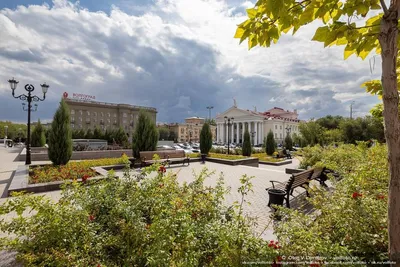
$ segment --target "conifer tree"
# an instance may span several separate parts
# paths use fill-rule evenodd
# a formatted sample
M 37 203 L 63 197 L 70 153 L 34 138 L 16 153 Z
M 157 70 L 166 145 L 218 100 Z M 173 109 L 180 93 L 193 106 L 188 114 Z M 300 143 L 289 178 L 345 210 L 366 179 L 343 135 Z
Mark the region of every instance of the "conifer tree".
M 102 139 L 102 135 L 101 131 L 97 126 L 94 130 L 93 134 L 93 138 L 96 139 Z
M 93 134 L 90 128 L 88 128 L 85 135 L 85 139 L 92 139 L 93 138 Z
M 139 158 L 139 151 L 155 151 L 156 149 L 159 135 L 155 124 L 150 118 L 148 114 L 144 111 L 142 109 L 139 113 L 138 122 L 132 137 L 132 144 L 133 154 L 135 158 Z
M 46 143 L 45 129 L 44 128 L 40 122 L 40 118 L 38 121 L 38 123 L 35 127 L 31 135 L 31 146 L 34 147 L 43 147 Z
M 276 143 L 274 137 L 273 132 L 270 130 L 267 136 L 266 145 L 266 154 L 272 156 L 275 151 Z
M 53 163 L 55 165 L 65 165 L 70 159 L 72 155 L 72 134 L 70 126 L 70 114 L 69 109 L 67 105 L 63 99 L 62 99 L 59 107 L 54 115 L 52 124 L 49 133 L 48 154 L 49 158 Z
M 250 135 L 248 131 L 248 129 L 246 129 L 244 134 L 244 138 L 242 150 L 242 155 L 245 156 L 251 156 L 252 148 L 250 139 Z
M 204 124 L 200 133 L 200 149 L 202 154 L 208 154 L 212 146 L 212 133 L 210 127 L 208 123 L 204 123 Z

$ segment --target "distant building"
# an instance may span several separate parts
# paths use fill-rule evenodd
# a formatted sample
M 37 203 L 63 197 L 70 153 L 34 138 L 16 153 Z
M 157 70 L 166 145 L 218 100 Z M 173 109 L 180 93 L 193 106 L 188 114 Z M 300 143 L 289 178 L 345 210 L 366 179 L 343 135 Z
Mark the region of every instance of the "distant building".
M 103 131 L 107 129 L 118 129 L 120 126 L 130 136 L 133 131 L 138 120 L 139 112 L 142 109 L 146 111 L 154 122 L 156 122 L 157 109 L 150 107 L 137 106 L 126 104 L 117 104 L 83 100 L 71 99 L 64 96 L 65 101 L 69 107 L 71 116 L 71 129 L 81 129 L 85 130 L 89 129 L 93 130 L 97 127 Z
M 195 117 L 190 117 L 185 119 L 185 123 L 180 124 L 178 123 L 164 124 L 160 124 L 159 127 L 166 127 L 168 128 L 175 133 L 177 143 L 178 142 L 200 142 L 200 133 L 203 126 L 205 122 L 205 118 Z M 210 125 L 211 130 L 213 138 L 213 141 L 216 141 L 216 126 Z
M 217 127 L 217 142 L 228 143 L 228 134 L 231 143 L 242 143 L 245 129 L 247 128 L 252 138 L 252 142 L 254 145 L 263 144 L 264 139 L 270 130 L 273 132 L 276 143 L 282 143 L 287 135 L 288 134 L 293 135 L 294 133 L 299 134 L 299 124 L 300 120 L 298 118 L 297 110 L 291 111 L 276 107 L 275 107 L 264 112 L 260 112 L 241 109 L 235 105 L 216 117 Z M 225 122 L 224 116 L 230 118 L 234 117 L 233 126 L 228 127 Z

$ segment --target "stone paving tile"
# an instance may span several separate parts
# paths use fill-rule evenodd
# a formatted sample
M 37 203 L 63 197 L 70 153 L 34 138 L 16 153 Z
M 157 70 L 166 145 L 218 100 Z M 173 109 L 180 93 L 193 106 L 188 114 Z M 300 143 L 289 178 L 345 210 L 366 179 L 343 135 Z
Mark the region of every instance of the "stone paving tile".
M 257 217 L 257 226 L 254 231 L 258 234 L 262 233 L 262 237 L 268 239 L 274 239 L 273 230 L 273 224 L 270 218 L 271 210 L 267 205 L 269 196 L 265 189 L 271 186 L 270 180 L 275 180 L 283 182 L 289 179 L 290 175 L 285 173 L 285 166 L 274 166 L 264 165 L 260 168 L 244 166 L 233 166 L 225 165 L 209 162 L 202 164 L 200 162 L 190 163 L 190 166 L 183 166 L 185 167 L 175 166 L 167 169 L 167 170 L 178 174 L 178 179 L 181 183 L 193 181 L 193 171 L 198 174 L 204 167 L 211 171 L 215 171 L 215 173 L 205 180 L 205 185 L 210 186 L 215 186 L 219 175 L 222 174 L 225 181 L 225 186 L 230 187 L 231 189 L 230 193 L 226 195 L 225 202 L 226 205 L 231 205 L 236 201 L 240 201 L 241 195 L 237 191 L 240 186 L 240 179 L 242 175 L 255 176 L 252 180 L 253 188 L 253 193 L 248 194 L 246 197 L 246 201 L 250 202 L 252 205 L 244 205 L 244 209 L 245 213 L 252 217 Z M 294 160 L 293 166 L 298 166 L 298 161 Z M 122 172 L 117 170 L 116 174 L 122 176 Z
M 267 207 L 268 199 L 268 192 L 264 189 L 271 186 L 270 180 L 275 180 L 283 182 L 289 179 L 289 175 L 285 173 L 285 168 L 297 168 L 299 163 L 298 159 L 293 159 L 292 164 L 280 166 L 260 165 L 259 167 L 235 166 L 224 165 L 210 162 L 203 164 L 196 162 L 184 167 L 177 165 L 167 169 L 169 171 L 178 173 L 178 179 L 181 183 L 193 181 L 193 172 L 199 173 L 204 167 L 211 171 L 215 171 L 215 173 L 205 180 L 205 184 L 209 186 L 215 186 L 218 177 L 222 174 L 224 178 L 226 186 L 231 188 L 230 193 L 226 195 L 225 201 L 226 205 L 230 205 L 236 201 L 239 201 L 241 197 L 237 190 L 241 185 L 239 180 L 242 175 L 255 176 L 252 180 L 254 192 L 246 196 L 246 200 L 252 205 L 244 205 L 245 214 L 253 217 L 257 217 L 257 227 L 255 227 L 255 233 L 260 234 L 262 232 L 262 237 L 268 239 L 273 239 L 273 224 L 270 219 L 271 209 Z M 7 182 L 18 165 L 23 165 L 24 162 L 13 161 L 18 154 L 20 149 L 10 149 L 0 148 L 0 194 L 7 188 Z M 46 195 L 57 202 L 61 195 L 59 190 L 41 194 Z M 33 163 L 37 164 L 48 163 L 48 161 Z M 117 174 L 122 175 L 122 171 L 117 171 Z M 7 199 L 2 198 L 0 203 Z

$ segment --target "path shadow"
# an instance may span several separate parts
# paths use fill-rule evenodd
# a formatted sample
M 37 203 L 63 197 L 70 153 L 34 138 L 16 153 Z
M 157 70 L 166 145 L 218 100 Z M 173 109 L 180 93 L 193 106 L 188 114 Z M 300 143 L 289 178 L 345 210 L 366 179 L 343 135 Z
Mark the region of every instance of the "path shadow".
M 4 190 L 1 195 L 0 198 L 7 198 L 8 196 L 8 190 L 10 186 L 11 182 L 14 177 L 15 173 L 15 171 L 12 171 L 11 175 L 9 179 L 0 181 L 0 184 L 7 184 L 5 188 L 4 189 Z

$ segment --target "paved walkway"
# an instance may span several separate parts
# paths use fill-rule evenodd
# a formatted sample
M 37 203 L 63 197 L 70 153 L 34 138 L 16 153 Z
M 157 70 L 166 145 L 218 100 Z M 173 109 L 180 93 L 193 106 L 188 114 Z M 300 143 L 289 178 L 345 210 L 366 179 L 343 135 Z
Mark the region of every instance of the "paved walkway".
M 254 192 L 249 194 L 245 199 L 252 204 L 243 206 L 246 213 L 253 217 L 257 217 L 257 225 L 255 229 L 256 234 L 262 234 L 261 236 L 266 239 L 274 239 L 273 228 L 273 224 L 270 219 L 271 211 L 267 206 L 268 200 L 268 194 L 265 189 L 271 185 L 269 180 L 285 181 L 290 177 L 285 172 L 285 168 L 297 168 L 299 164 L 298 159 L 293 159 L 293 163 L 288 165 L 279 166 L 261 165 L 258 168 L 245 166 L 233 166 L 225 165 L 209 162 L 202 164 L 198 162 L 191 163 L 190 166 L 173 166 L 166 170 L 178 173 L 178 179 L 181 183 L 185 181 L 189 182 L 193 180 L 193 172 L 198 173 L 204 168 L 216 172 L 204 182 L 207 186 L 214 186 L 220 174 L 224 175 L 225 185 L 231 188 L 231 192 L 226 196 L 225 201 L 228 206 L 235 201 L 239 201 L 241 197 L 237 190 L 241 184 L 239 179 L 242 175 L 255 176 L 252 180 L 253 188 Z M 0 191 L 1 197 L 0 202 L 6 201 L 7 197 L 7 189 L 11 180 L 14 170 L 20 165 L 24 165 L 24 162 L 16 161 L 16 157 L 23 148 L 8 148 L 0 147 Z M 46 193 L 41 193 L 56 201 L 60 198 L 60 191 L 53 191 Z M 33 162 L 36 164 L 45 163 L 49 163 L 49 160 L 42 162 Z M 116 173 L 122 175 L 121 170 Z M 0 263 L 2 257 L 0 251 Z M 0 266 L 8 266 L 0 264 Z

